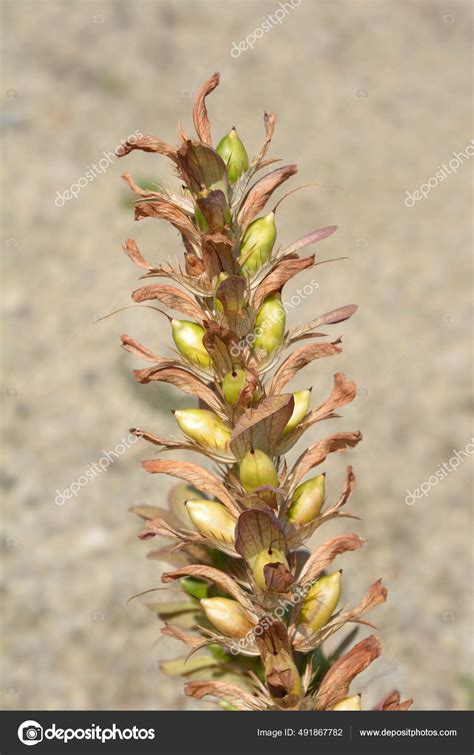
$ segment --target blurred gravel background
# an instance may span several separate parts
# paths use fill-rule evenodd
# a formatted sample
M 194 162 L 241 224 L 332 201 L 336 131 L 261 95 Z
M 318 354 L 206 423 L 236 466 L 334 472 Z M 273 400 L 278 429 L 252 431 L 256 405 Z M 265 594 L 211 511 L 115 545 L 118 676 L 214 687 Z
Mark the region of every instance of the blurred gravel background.
M 178 122 L 191 132 L 191 92 L 216 69 L 223 81 L 208 103 L 217 139 L 235 124 L 252 155 L 262 145 L 262 111 L 276 111 L 279 117 L 272 154 L 299 164 L 299 184 L 315 181 L 344 187 L 307 189 L 285 201 L 279 212 L 279 240 L 284 243 L 323 225 L 338 224 L 340 231 L 318 247 L 319 260 L 346 255 L 351 259 L 309 271 L 287 290 L 287 297 L 316 274 L 320 290 L 289 317 L 298 323 L 345 303 L 359 303 L 358 315 L 330 332 L 344 337 L 344 353 L 300 372 L 292 390 L 313 385 L 317 404 L 328 395 L 335 370 L 342 370 L 359 384 L 359 399 L 307 441 L 324 431 L 362 429 L 365 441 L 345 458 L 339 455 L 326 464 L 330 495 L 338 491 L 347 461 L 353 463 L 359 481 L 351 508 L 364 519 L 325 527 L 324 537 L 356 527 L 368 541 L 367 547 L 338 561 L 347 575 L 345 601 L 354 599 L 380 576 L 389 587 L 389 603 L 372 615 L 383 637 L 384 655 L 361 677 L 366 705 L 374 704 L 382 693 L 398 687 L 421 709 L 464 708 L 468 706 L 471 578 L 470 500 L 472 459 L 467 459 L 412 507 L 404 498 L 470 441 L 470 181 L 472 165 L 466 163 L 410 209 L 403 200 L 471 141 L 471 5 L 467 2 L 324 2 L 305 0 L 250 49 L 232 58 L 231 47 L 253 32 L 279 5 L 269 0 L 258 2 L 40 2 L 3 2 L 4 31 L 3 124 L 6 168 L 2 241 L 5 286 L 3 402 L 6 436 L 2 483 L 6 502 L 2 519 L 4 593 L 2 703 L 5 708 L 175 709 L 204 707 L 182 696 L 181 683 L 158 673 L 157 660 L 182 654 L 178 644 L 160 638 L 157 622 L 140 601 L 125 605 L 130 594 L 159 585 L 160 565 L 144 558 L 149 546 L 135 539 L 140 523 L 126 510 L 134 503 L 161 503 L 169 486 L 169 479 L 147 476 L 139 466 L 151 449 L 138 442 L 61 507 L 54 498 L 125 437 L 131 425 L 171 433 L 170 407 L 191 402 L 167 387 L 134 385 L 129 370 L 144 365 L 119 349 L 119 334 L 125 332 L 166 354 L 170 335 L 151 310 L 128 310 L 95 325 L 96 319 L 128 303 L 138 274 L 120 250 L 124 239 L 133 236 L 146 256 L 156 262 L 181 252 L 178 236 L 159 221 L 132 222 L 131 194 L 119 178 L 124 169 L 140 180 L 175 182 L 164 157 L 135 153 L 111 166 L 60 208 L 54 199 L 137 128 L 174 142 Z

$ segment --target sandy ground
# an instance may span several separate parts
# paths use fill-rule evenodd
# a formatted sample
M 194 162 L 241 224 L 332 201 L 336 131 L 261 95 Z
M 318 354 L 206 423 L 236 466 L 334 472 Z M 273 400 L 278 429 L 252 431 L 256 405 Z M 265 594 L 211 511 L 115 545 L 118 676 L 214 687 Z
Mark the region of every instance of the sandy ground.
M 470 503 L 472 459 L 469 455 L 411 507 L 404 498 L 470 442 L 470 176 L 469 158 L 410 208 L 405 198 L 470 143 L 470 73 L 471 5 L 467 2 L 320 2 L 305 0 L 239 57 L 231 56 L 232 45 L 252 34 L 279 5 L 272 2 L 4 2 L 4 62 L 5 208 L 2 239 L 5 280 L 3 404 L 6 436 L 2 481 L 6 503 L 2 519 L 4 593 L 2 703 L 5 708 L 202 708 L 182 695 L 180 683 L 157 673 L 158 659 L 180 655 L 181 647 L 159 638 L 158 625 L 140 601 L 125 605 L 130 594 L 159 585 L 160 565 L 144 558 L 149 546 L 137 541 L 138 522 L 126 509 L 135 502 L 163 502 L 169 482 L 143 473 L 138 462 L 151 453 L 144 443 L 132 446 L 63 506 L 54 499 L 107 451 L 115 450 L 132 425 L 172 433 L 170 410 L 177 394 L 160 386 L 135 386 L 129 370 L 142 365 L 119 349 L 118 338 L 124 331 L 166 354 L 170 340 L 161 320 L 151 310 L 128 310 L 95 325 L 100 317 L 128 303 L 138 275 L 120 249 L 126 237 L 135 237 L 146 256 L 158 262 L 181 252 L 177 235 L 155 220 L 134 224 L 129 206 L 131 196 L 119 177 L 124 168 L 138 179 L 175 181 L 164 158 L 136 153 L 112 164 L 74 198 L 58 208 L 54 199 L 137 128 L 174 142 L 178 121 L 190 132 L 191 92 L 216 69 L 222 73 L 222 84 L 209 101 L 215 136 L 235 125 L 253 155 L 262 143 L 262 111 L 277 111 L 279 118 L 273 154 L 300 165 L 299 182 L 341 185 L 304 190 L 281 206 L 278 237 L 284 243 L 318 227 L 337 223 L 339 231 L 318 248 L 319 259 L 348 255 L 350 260 L 317 268 L 318 291 L 289 318 L 296 323 L 345 303 L 359 303 L 358 316 L 330 333 L 344 336 L 344 353 L 300 373 L 292 389 L 312 385 L 316 403 L 327 397 L 335 370 L 342 370 L 359 385 L 359 399 L 324 429 L 362 429 L 365 441 L 355 451 L 326 463 L 330 495 L 338 490 L 347 460 L 354 465 L 359 481 L 352 508 L 364 521 L 327 526 L 325 536 L 355 527 L 369 541 L 366 548 L 339 561 L 345 572 L 345 602 L 356 598 L 375 578 L 384 577 L 391 599 L 373 615 L 381 633 L 385 654 L 361 679 L 367 707 L 395 686 L 414 698 L 419 709 L 467 707 L 470 634 Z M 287 295 L 314 274 L 307 272 Z

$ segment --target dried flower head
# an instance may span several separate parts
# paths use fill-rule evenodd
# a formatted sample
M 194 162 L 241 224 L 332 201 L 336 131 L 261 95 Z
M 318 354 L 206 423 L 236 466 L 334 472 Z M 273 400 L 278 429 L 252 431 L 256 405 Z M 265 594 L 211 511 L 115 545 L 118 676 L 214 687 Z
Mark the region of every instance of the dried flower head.
M 349 688 L 354 678 L 380 654 L 380 640 L 370 635 L 344 654 L 347 635 L 329 659 L 321 647 L 327 638 L 351 624 L 367 624 L 365 613 L 386 600 L 386 589 L 377 580 L 355 607 L 340 607 L 341 573 L 330 566 L 337 556 L 365 545 L 356 534 L 341 535 L 323 543 L 310 555 L 304 544 L 327 520 L 352 516 L 344 509 L 356 482 L 350 466 L 340 496 L 335 502 L 326 502 L 325 473 L 309 476 L 331 454 L 355 447 L 362 437 L 359 431 L 342 431 L 312 442 L 289 469 L 285 456 L 311 426 L 336 416 L 339 409 L 355 398 L 355 384 L 336 372 L 331 394 L 311 409 L 311 390 L 288 392 L 287 385 L 299 371 L 315 360 L 341 353 L 341 338 L 327 339 L 318 329 L 343 322 L 356 313 L 356 305 L 340 306 L 288 331 L 282 289 L 296 274 L 317 265 L 314 254 L 302 258 L 297 252 L 322 241 L 337 229 L 334 225 L 310 232 L 288 246 L 276 246 L 277 220 L 275 212 L 264 209 L 274 192 L 297 171 L 295 164 L 276 168 L 262 176 L 262 170 L 277 161 L 267 158 L 275 127 L 275 114 L 264 115 L 265 139 L 260 152 L 251 160 L 234 127 L 214 149 L 205 98 L 219 85 L 219 74 L 214 74 L 197 92 L 193 114 L 198 139 L 190 139 L 180 130 L 177 148 L 146 134 L 124 148 L 123 155 L 136 149 L 161 154 L 170 159 L 182 185 L 181 191 L 141 189 L 127 173 L 122 177 L 139 197 L 134 204 L 135 219 L 156 218 L 167 220 L 179 231 L 184 247 L 184 266 L 148 263 L 133 240 L 126 241 L 125 252 L 140 269 L 147 283 L 132 294 L 134 302 L 157 301 L 177 316 L 167 316 L 176 352 L 163 358 L 125 334 L 121 337 L 124 348 L 152 365 L 133 372 L 138 383 L 166 382 L 197 398 L 200 404 L 173 412 L 183 437 L 175 441 L 138 428 L 131 432 L 163 450 L 189 449 L 205 457 L 206 466 L 154 457 L 142 463 L 147 473 L 171 475 L 181 481 L 170 494 L 168 509 L 142 505 L 131 509 L 145 520 L 141 539 L 163 536 L 173 544 L 151 554 L 173 565 L 161 581 L 180 584 L 184 598 L 151 605 L 165 624 L 161 631 L 188 645 L 188 656 L 161 664 L 164 673 L 184 675 L 187 694 L 199 698 L 209 694 L 229 709 L 361 710 L 361 696 Z M 384 709 L 405 709 L 411 704 L 394 693 L 379 706 Z M 166 283 L 148 283 L 156 278 L 170 280 Z

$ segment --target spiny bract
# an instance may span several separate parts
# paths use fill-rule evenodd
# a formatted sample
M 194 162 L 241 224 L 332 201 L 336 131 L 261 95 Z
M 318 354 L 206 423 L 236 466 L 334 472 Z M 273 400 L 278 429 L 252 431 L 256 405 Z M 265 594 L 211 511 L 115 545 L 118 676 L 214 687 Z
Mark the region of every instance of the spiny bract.
M 330 454 L 352 448 L 361 440 L 360 432 L 339 432 L 311 443 L 290 469 L 284 457 L 308 428 L 330 417 L 356 396 L 355 384 L 338 371 L 330 395 L 311 410 L 311 391 L 286 392 L 287 383 L 311 361 L 340 353 L 340 339 L 328 340 L 317 330 L 346 320 L 355 312 L 356 305 L 342 306 L 288 331 L 283 288 L 296 274 L 315 265 L 314 253 L 302 258 L 297 252 L 330 236 L 337 229 L 333 225 L 308 233 L 288 246 L 276 246 L 276 214 L 265 206 L 275 190 L 296 173 L 296 165 L 279 166 L 261 177 L 262 169 L 277 161 L 266 158 L 274 134 L 275 114 L 264 115 L 265 140 L 262 149 L 251 161 L 234 127 L 214 150 L 205 99 L 220 83 L 216 73 L 197 92 L 193 113 L 198 140 L 189 139 L 180 128 L 178 148 L 147 134 L 124 146 L 122 155 L 137 149 L 168 156 L 181 183 L 181 192 L 142 190 L 127 173 L 122 176 L 139 198 L 134 205 L 135 219 L 162 218 L 179 231 L 184 245 L 184 268 L 147 262 L 132 239 L 127 241 L 124 249 L 146 279 L 167 278 L 171 283 L 148 284 L 133 292 L 134 302 L 157 300 L 179 318 L 169 318 L 171 336 L 178 351 L 164 358 L 124 334 L 122 347 L 152 364 L 134 373 L 137 382 L 166 381 L 199 400 L 199 406 L 174 412 L 183 439 L 169 440 L 137 428 L 131 432 L 164 449 L 190 449 L 214 461 L 214 472 L 193 463 L 155 458 L 142 462 L 147 473 L 172 475 L 182 481 L 170 493 L 168 510 L 145 505 L 131 509 L 146 521 L 140 538 L 163 536 L 172 540 L 172 545 L 156 554 L 175 568 L 162 576 L 163 583 L 179 582 L 184 598 L 151 605 L 165 624 L 161 631 L 187 645 L 186 657 L 160 664 L 164 673 L 186 676 L 186 694 L 199 698 L 210 694 L 226 709 L 360 710 L 360 695 L 348 691 L 353 679 L 380 654 L 380 641 L 371 634 L 343 654 L 353 632 L 326 658 L 321 643 L 350 623 L 363 623 L 362 614 L 386 600 L 386 589 L 376 580 L 356 606 L 338 608 L 343 581 L 341 571 L 324 572 L 339 554 L 360 548 L 364 543 L 356 534 L 344 534 L 323 543 L 310 555 L 303 546 L 325 521 L 346 515 L 342 510 L 354 488 L 354 475 L 350 466 L 339 499 L 325 505 L 325 475 L 306 476 Z M 393 693 L 379 704 L 380 709 L 406 709 L 412 703 Z M 299 342 L 304 342 L 285 358 L 285 352 Z

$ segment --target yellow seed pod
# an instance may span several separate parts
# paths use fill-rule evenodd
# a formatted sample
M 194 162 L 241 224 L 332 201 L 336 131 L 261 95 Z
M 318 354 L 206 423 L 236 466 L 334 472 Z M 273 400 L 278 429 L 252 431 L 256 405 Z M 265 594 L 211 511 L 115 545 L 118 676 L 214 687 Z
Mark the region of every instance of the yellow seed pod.
M 273 487 L 278 487 L 278 476 L 272 460 L 269 456 L 259 449 L 253 449 L 247 452 L 240 463 L 239 470 L 240 480 L 245 490 L 250 492 L 263 485 L 269 485 Z
M 253 561 L 252 566 L 252 570 L 256 583 L 262 590 L 266 590 L 266 584 L 264 572 L 264 568 L 267 564 L 278 563 L 282 563 L 289 570 L 289 565 L 286 557 L 284 553 L 276 548 L 262 551 Z
M 202 409 L 183 409 L 174 411 L 174 416 L 180 428 L 188 437 L 205 446 L 219 450 L 226 450 L 232 433 L 232 428 L 221 420 L 218 416 L 211 411 Z
M 239 396 L 245 385 L 246 381 L 246 374 L 244 369 L 235 369 L 227 373 L 224 378 L 221 385 L 224 397 L 227 403 L 233 406 L 237 403 Z
M 219 143 L 216 149 L 217 152 L 223 160 L 227 167 L 227 174 L 230 182 L 235 183 L 246 170 L 247 172 L 249 165 L 249 159 L 244 145 L 238 136 L 235 128 L 233 128 L 228 133 Z
M 339 571 L 330 575 L 321 577 L 311 588 L 307 594 L 303 602 L 300 613 L 300 622 L 308 627 L 313 631 L 319 630 L 327 623 L 334 611 L 339 601 L 341 593 L 341 572 Z
M 256 349 L 264 349 L 269 355 L 282 345 L 284 338 L 286 317 L 280 294 L 276 292 L 266 297 L 258 311 L 255 322 L 253 347 Z
M 171 323 L 173 339 L 180 353 L 188 362 L 199 367 L 208 368 L 212 365 L 212 361 L 203 344 L 203 337 L 206 331 L 203 327 L 191 321 L 172 319 Z
M 186 502 L 186 509 L 191 520 L 201 534 L 223 544 L 232 544 L 234 541 L 234 535 L 236 522 L 221 503 L 198 498 L 197 500 L 190 500 Z
M 345 698 L 340 701 L 334 706 L 332 710 L 345 711 L 361 711 L 361 696 L 358 694 L 355 695 L 350 697 Z
M 311 395 L 311 390 L 303 390 L 293 393 L 294 402 L 294 406 L 292 414 L 288 422 L 283 431 L 283 434 L 287 434 L 297 426 L 306 415 L 308 412 Z
M 241 639 L 254 629 L 254 624 L 241 605 L 238 601 L 231 599 L 219 597 L 214 597 L 201 600 L 201 604 L 208 619 L 218 631 L 227 636 L 237 639 Z
M 251 275 L 260 269 L 269 259 L 276 239 L 277 231 L 275 223 L 275 213 L 272 211 L 266 215 L 253 221 L 247 228 L 242 239 L 239 255 L 239 260 L 241 263 L 241 271 L 246 275 Z
M 303 525 L 307 524 L 315 519 L 319 514 L 323 504 L 325 496 L 325 475 L 321 474 L 307 481 L 300 484 L 295 490 L 287 512 L 288 520 L 294 524 Z

